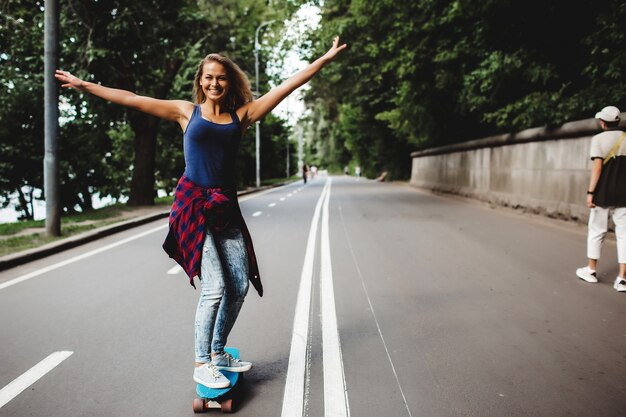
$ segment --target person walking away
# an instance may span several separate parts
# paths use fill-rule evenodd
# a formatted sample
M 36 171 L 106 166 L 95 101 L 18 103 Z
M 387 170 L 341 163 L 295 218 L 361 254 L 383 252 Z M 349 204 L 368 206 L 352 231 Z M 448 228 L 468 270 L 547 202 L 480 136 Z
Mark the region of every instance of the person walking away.
M 237 203 L 235 172 L 237 151 L 244 132 L 251 126 L 265 116 L 292 92 L 307 82 L 347 46 L 339 44 L 339 37 L 335 37 L 332 46 L 327 53 L 262 96 L 254 100 L 248 78 L 239 67 L 224 55 L 210 54 L 200 61 L 194 78 L 193 101 L 156 99 L 82 80 L 66 71 L 57 70 L 55 76 L 65 88 L 72 88 L 160 118 L 178 123 L 183 133 L 185 170 L 176 188 L 174 203 L 170 212 L 169 231 L 163 246 L 168 255 L 181 264 L 195 289 L 194 279 L 199 278 L 201 290 L 195 318 L 195 358 L 194 381 L 209 388 L 225 388 L 231 383 L 220 371 L 244 372 L 251 368 L 252 363 L 234 358 L 224 351 L 228 336 L 239 314 L 250 282 L 262 297 L 263 291 L 251 239 Z
M 307 164 L 305 162 L 302 166 L 302 177 L 305 185 L 307 182 L 308 175 L 309 171 L 309 168 Z
M 591 143 L 590 155 L 593 163 L 587 197 L 587 204 L 590 209 L 588 228 L 587 250 L 588 264 L 576 270 L 576 275 L 581 279 L 590 283 L 597 283 L 597 264 L 601 254 L 601 249 L 605 238 L 608 232 L 608 221 L 611 214 L 615 225 L 619 272 L 614 282 L 614 289 L 620 292 L 626 292 L 626 139 L 626 133 L 618 129 L 620 118 L 620 110 L 614 106 L 607 106 L 595 115 L 603 131 L 592 138 Z

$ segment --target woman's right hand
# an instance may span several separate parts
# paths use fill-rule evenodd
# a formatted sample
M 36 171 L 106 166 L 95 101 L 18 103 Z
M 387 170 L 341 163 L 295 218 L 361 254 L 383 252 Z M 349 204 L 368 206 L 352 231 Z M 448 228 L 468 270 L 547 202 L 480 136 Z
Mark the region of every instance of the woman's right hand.
M 55 74 L 55 78 L 59 80 L 64 88 L 73 88 L 119 105 L 131 108 L 166 120 L 177 121 L 184 132 L 193 112 L 194 107 L 193 103 L 181 100 L 167 100 L 157 99 L 146 96 L 141 96 L 129 91 L 125 90 L 107 87 L 100 84 L 90 82 L 86 82 L 78 78 L 66 71 L 56 70 Z
M 63 84 L 60 86 L 67 88 L 74 88 L 78 90 L 83 90 L 84 82 L 70 73 L 66 71 L 56 70 L 55 74 L 55 78 L 56 78 Z
M 590 208 L 592 208 L 596 207 L 594 203 L 593 202 L 593 196 L 592 194 L 588 194 L 587 197 L 587 206 Z

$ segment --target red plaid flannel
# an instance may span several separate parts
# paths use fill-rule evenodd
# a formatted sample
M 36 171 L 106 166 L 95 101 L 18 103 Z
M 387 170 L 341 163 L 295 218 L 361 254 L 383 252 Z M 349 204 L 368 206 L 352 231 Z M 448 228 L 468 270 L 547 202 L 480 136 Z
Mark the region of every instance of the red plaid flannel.
M 197 185 L 184 175 L 179 181 L 175 191 L 175 199 L 169 216 L 169 231 L 162 248 L 181 266 L 189 277 L 190 283 L 195 288 L 194 277 L 199 276 L 206 226 L 217 232 L 227 229 L 231 221 L 238 221 L 246 246 L 249 265 L 249 279 L 259 294 L 264 295 L 251 237 L 241 214 L 235 190 L 231 192 L 216 188 L 205 188 Z

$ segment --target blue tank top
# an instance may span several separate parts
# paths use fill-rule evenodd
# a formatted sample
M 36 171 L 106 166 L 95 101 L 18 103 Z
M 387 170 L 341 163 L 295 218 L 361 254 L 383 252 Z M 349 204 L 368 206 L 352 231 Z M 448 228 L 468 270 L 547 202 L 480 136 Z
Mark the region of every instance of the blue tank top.
M 235 112 L 230 112 L 232 122 L 227 124 L 219 124 L 204 119 L 201 114 L 200 106 L 196 104 L 184 135 L 184 157 L 186 166 L 184 175 L 200 186 L 214 188 L 212 187 L 235 188 L 235 158 L 241 138 L 240 122 Z

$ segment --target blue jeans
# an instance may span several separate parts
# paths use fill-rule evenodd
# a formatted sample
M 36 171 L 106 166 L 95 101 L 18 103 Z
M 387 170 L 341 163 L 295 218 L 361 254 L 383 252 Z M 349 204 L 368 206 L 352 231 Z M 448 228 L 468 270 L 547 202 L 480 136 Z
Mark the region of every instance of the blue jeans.
M 237 225 L 221 232 L 215 232 L 207 231 L 203 248 L 200 279 L 201 287 L 200 299 L 197 307 L 195 323 L 195 349 L 196 363 L 208 363 L 211 359 L 210 353 L 223 353 L 227 338 L 237 318 L 249 287 L 248 274 L 248 262 L 245 244 L 241 231 Z

